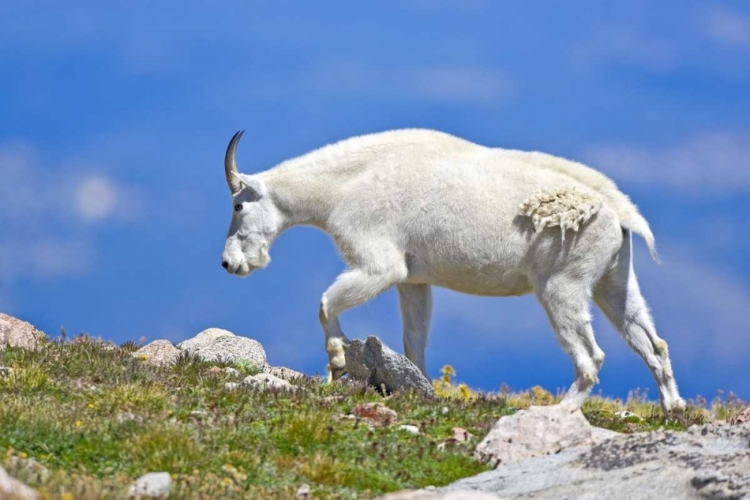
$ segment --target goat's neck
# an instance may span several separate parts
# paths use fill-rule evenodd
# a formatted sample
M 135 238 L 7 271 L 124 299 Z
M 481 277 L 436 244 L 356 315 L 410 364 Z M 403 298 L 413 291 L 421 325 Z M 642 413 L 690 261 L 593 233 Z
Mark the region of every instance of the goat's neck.
M 332 211 L 338 198 L 338 190 L 342 183 L 342 177 L 347 175 L 346 168 L 340 169 L 330 157 L 323 165 L 319 160 L 312 164 L 308 158 L 302 157 L 285 163 L 278 167 L 259 174 L 266 184 L 269 194 L 282 217 L 282 222 L 279 232 L 296 225 L 309 225 L 317 227 L 325 231 Z

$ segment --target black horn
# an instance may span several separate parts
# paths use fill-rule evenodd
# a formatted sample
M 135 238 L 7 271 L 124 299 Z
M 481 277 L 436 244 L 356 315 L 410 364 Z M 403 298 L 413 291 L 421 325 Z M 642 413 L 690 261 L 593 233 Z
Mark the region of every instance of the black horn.
M 225 157 L 225 173 L 228 184 L 233 195 L 240 191 L 242 187 L 240 181 L 234 174 L 238 172 L 235 156 L 238 143 L 245 131 L 239 131 L 234 134 L 228 145 Z

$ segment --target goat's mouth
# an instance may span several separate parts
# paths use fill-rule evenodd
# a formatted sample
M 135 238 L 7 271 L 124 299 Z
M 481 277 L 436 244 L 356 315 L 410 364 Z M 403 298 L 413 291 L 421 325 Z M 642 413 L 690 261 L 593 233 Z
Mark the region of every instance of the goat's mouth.
M 250 275 L 256 268 L 247 262 L 243 261 L 234 272 L 234 274 L 240 277 L 246 277 Z

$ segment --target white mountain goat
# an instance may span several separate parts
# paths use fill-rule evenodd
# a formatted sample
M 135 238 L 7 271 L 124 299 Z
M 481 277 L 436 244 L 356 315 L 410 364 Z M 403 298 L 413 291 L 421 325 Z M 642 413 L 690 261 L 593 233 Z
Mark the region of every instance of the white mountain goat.
M 431 285 L 471 294 L 489 296 L 519 296 L 533 292 L 545 310 L 558 339 L 575 366 L 575 379 L 564 400 L 580 407 L 596 382 L 605 355 L 594 339 L 589 304 L 591 296 L 635 352 L 641 356 L 655 378 L 664 412 L 685 407 L 676 385 L 665 341 L 659 338 L 634 273 L 631 232 L 642 235 L 655 259 L 654 237 L 644 217 L 608 177 L 584 165 L 546 154 L 486 147 L 434 130 L 406 129 L 353 137 L 282 163 L 266 171 L 251 175 L 238 173 L 234 153 L 243 132 L 235 133 L 226 150 L 225 171 L 234 210 L 221 262 L 229 273 L 245 276 L 270 264 L 269 247 L 282 230 L 301 224 L 318 227 L 331 236 L 349 266 L 322 295 L 319 312 L 333 379 L 345 374 L 344 344 L 348 342 L 339 324 L 339 315 L 396 285 L 399 294 L 405 354 L 427 376 L 425 353 L 432 306 Z

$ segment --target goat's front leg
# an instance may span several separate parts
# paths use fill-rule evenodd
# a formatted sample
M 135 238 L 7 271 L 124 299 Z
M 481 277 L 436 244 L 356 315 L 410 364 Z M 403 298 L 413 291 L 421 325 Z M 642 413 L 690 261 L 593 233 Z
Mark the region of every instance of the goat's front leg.
M 406 267 L 403 261 L 395 260 L 387 265 L 382 265 L 374 269 L 355 268 L 342 273 L 323 295 L 321 299 L 319 317 L 326 336 L 326 348 L 329 358 L 329 381 L 337 379 L 346 373 L 346 362 L 343 346 L 349 342 L 341 329 L 338 317 L 344 311 L 362 304 L 404 279 L 406 275 Z

